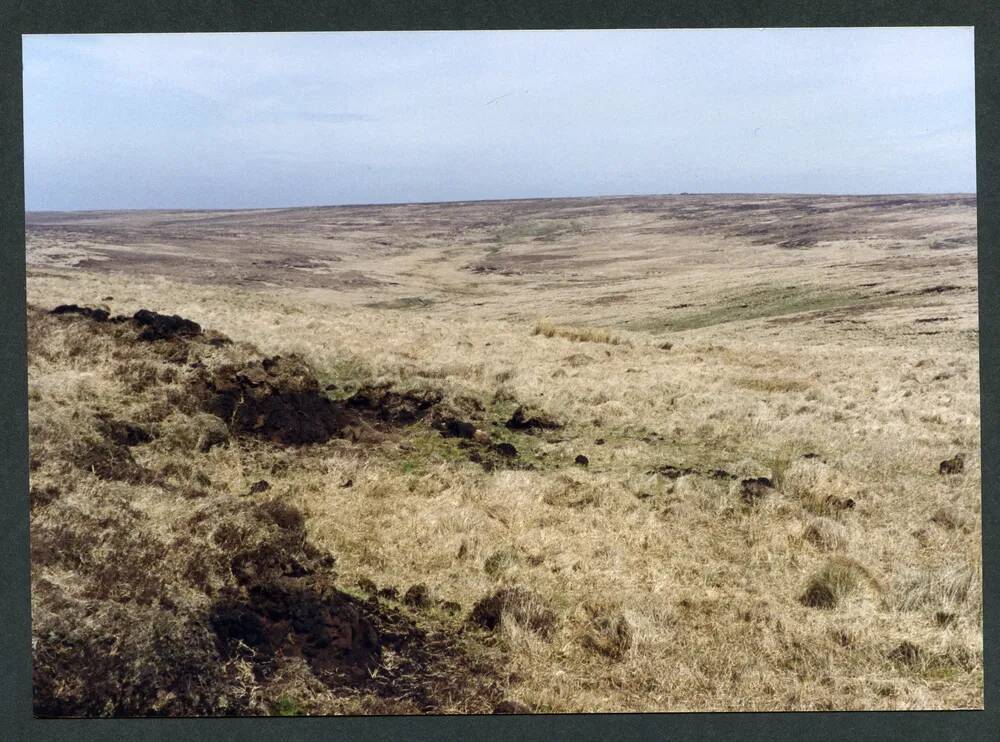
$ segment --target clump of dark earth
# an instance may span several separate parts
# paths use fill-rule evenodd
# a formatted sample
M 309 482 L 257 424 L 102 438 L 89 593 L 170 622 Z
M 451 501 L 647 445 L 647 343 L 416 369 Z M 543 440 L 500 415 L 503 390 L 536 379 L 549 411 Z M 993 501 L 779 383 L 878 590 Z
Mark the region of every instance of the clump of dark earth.
M 353 479 L 350 479 L 350 478 L 340 484 L 340 488 L 349 488 L 353 486 Z
M 82 469 L 91 471 L 101 480 L 122 481 L 134 484 L 151 483 L 155 478 L 155 474 L 135 461 L 130 450 L 127 446 L 104 440 L 99 441 L 79 442 L 71 457 L 72 463 Z
M 261 493 L 268 491 L 271 487 L 270 483 L 266 480 L 258 480 L 252 484 L 249 490 L 250 495 Z
M 33 485 L 29 489 L 29 499 L 31 509 L 45 506 L 56 500 L 62 494 L 58 487 L 51 485 L 40 487 Z
M 505 700 L 497 704 L 491 713 L 495 715 L 518 714 L 527 714 L 531 713 L 531 709 L 524 704 L 517 701 L 509 700 Z
M 574 463 L 581 466 L 589 466 L 589 459 L 587 456 L 580 454 L 575 457 Z
M 444 437 L 454 437 L 466 439 L 470 439 L 474 437 L 477 429 L 474 424 L 451 417 L 445 417 L 435 422 L 435 426 Z
M 550 417 L 542 413 L 531 413 L 522 406 L 519 406 L 505 424 L 508 429 L 527 431 L 557 429 L 561 427 L 561 424 Z
M 288 533 L 281 543 L 267 543 L 239 551 L 231 559 L 229 565 L 232 575 L 240 585 L 248 585 L 274 577 L 301 577 L 311 572 L 311 567 L 289 553 L 288 549 L 284 547 L 287 542 L 294 542 L 300 534 Z M 325 565 L 332 568 L 335 562 L 331 555 L 307 555 L 310 561 L 318 565 Z
M 391 586 L 379 589 L 376 592 L 377 596 L 385 599 L 397 601 L 399 598 L 399 594 L 397 588 Z
M 949 459 L 942 461 L 939 465 L 939 473 L 942 475 L 953 475 L 961 473 L 964 471 L 965 460 L 963 454 L 959 453 Z
M 361 390 L 345 401 L 346 407 L 376 421 L 398 425 L 408 425 L 425 418 L 442 399 L 442 394 L 436 391 L 424 390 L 402 393 L 391 390 L 388 385 L 371 387 Z
M 709 475 L 714 479 L 718 479 L 720 480 L 725 479 L 732 480 L 736 478 L 735 475 L 725 470 L 720 468 L 715 468 Z
M 412 620 L 394 608 L 379 608 L 376 612 L 370 604 L 366 604 L 370 617 L 378 632 L 383 649 L 391 649 L 394 653 L 392 666 L 382 665 L 375 677 L 367 681 L 373 692 L 389 699 L 404 699 L 422 712 L 435 711 L 443 699 L 447 703 L 459 694 L 482 700 L 487 710 L 502 698 L 496 678 L 496 662 L 485 655 L 481 656 L 468 653 L 448 634 L 436 631 L 425 631 L 415 626 Z
M 426 585 L 421 583 L 411 586 L 404 595 L 403 602 L 408 605 L 419 608 L 427 608 L 431 603 L 430 594 Z
M 695 473 L 695 470 L 691 468 L 681 468 L 667 464 L 648 472 L 649 474 L 658 473 L 670 479 L 677 479 L 681 477 Z
M 272 675 L 279 657 L 302 657 L 320 681 L 331 687 L 344 687 L 371 693 L 391 701 L 398 700 L 423 712 L 434 711 L 443 700 L 452 699 L 457 691 L 473 692 L 487 704 L 494 704 L 500 699 L 495 680 L 495 666 L 487 659 L 468 654 L 450 634 L 420 629 L 404 612 L 379 602 L 379 597 L 399 597 L 394 588 L 378 590 L 372 581 L 361 577 L 357 585 L 372 597 L 362 600 L 336 589 L 327 576 L 307 570 L 293 577 L 267 577 L 224 592 L 214 603 L 209 619 L 219 653 L 226 657 L 242 657 L 250 662 L 258 679 Z M 386 651 L 392 652 L 393 662 L 382 665 L 381 660 Z
M 133 315 L 132 320 L 137 326 L 143 328 L 139 335 L 139 340 L 150 341 L 167 339 L 179 336 L 184 337 L 200 335 L 202 331 L 199 324 L 176 315 L 164 315 L 150 310 L 140 309 Z
M 60 305 L 51 310 L 50 314 L 56 315 L 75 314 L 83 316 L 99 322 L 107 321 L 110 317 L 110 313 L 104 309 L 85 307 L 74 304 Z
M 310 368 L 297 356 L 275 356 L 241 365 L 225 365 L 209 373 L 202 370 L 194 384 L 194 391 L 204 410 L 228 422 L 229 430 L 238 435 L 247 435 L 288 445 L 296 445 L 324 442 L 342 431 L 351 420 L 342 408 L 323 394 Z
M 350 596 L 317 580 L 286 580 L 261 583 L 251 586 L 244 595 L 227 595 L 214 606 L 211 619 L 220 652 L 227 657 L 239 655 L 243 645 L 252 650 L 255 664 L 267 664 L 278 653 L 302 656 L 319 678 L 340 677 L 350 681 L 363 681 L 378 664 L 381 657 L 380 637 L 374 625 Z
M 473 463 L 479 464 L 485 472 L 492 472 L 504 468 L 513 468 L 507 465 L 507 461 L 491 455 L 490 450 L 474 450 L 468 456 L 468 460 Z M 525 464 L 514 468 L 529 470 L 533 468 L 530 464 Z
M 147 427 L 137 424 L 105 417 L 99 419 L 97 427 L 99 432 L 107 439 L 118 445 L 134 446 L 150 442 L 154 438 Z
M 304 514 L 297 507 L 280 499 L 272 499 L 260 504 L 260 512 L 280 528 L 304 534 L 305 519 Z
M 513 458 L 518 456 L 518 452 L 515 446 L 508 442 L 501 442 L 493 445 L 493 450 L 500 455 L 507 458 Z
M 943 293 L 957 290 L 961 287 L 954 285 L 939 285 L 935 286 L 929 287 L 917 292 L 921 294 Z
M 752 505 L 770 493 L 773 489 L 773 484 L 772 480 L 766 477 L 757 477 L 753 478 L 743 479 L 740 484 L 740 497 L 745 504 Z
M 916 663 L 920 660 L 921 654 L 920 647 L 907 640 L 905 640 L 887 654 L 887 658 L 892 661 L 907 665 L 911 665 Z
M 555 614 L 543 605 L 538 596 L 521 587 L 505 587 L 480 600 L 474 605 L 469 618 L 470 622 L 488 630 L 493 631 L 499 628 L 504 616 L 509 616 L 522 625 L 545 637 L 549 636 L 554 629 L 556 621 Z
M 669 351 L 673 348 L 673 344 L 669 342 L 664 342 L 657 347 L 661 350 L 665 350 Z
M 485 471 L 490 472 L 500 469 L 509 469 L 530 470 L 534 468 L 531 464 L 519 460 L 519 452 L 513 444 L 507 442 L 489 443 L 491 442 L 482 443 L 474 440 L 460 440 L 459 447 L 469 451 L 468 458 L 470 462 L 479 464 Z

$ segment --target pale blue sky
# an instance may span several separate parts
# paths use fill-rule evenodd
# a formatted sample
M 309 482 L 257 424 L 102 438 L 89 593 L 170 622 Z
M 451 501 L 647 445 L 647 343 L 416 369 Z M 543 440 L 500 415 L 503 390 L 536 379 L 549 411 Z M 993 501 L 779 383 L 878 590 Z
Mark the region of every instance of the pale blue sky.
M 688 192 L 782 192 L 837 193 L 974 192 L 975 180 L 973 33 L 971 28 L 625 31 L 328 33 L 24 36 L 25 181 L 27 209 L 218 208 Z

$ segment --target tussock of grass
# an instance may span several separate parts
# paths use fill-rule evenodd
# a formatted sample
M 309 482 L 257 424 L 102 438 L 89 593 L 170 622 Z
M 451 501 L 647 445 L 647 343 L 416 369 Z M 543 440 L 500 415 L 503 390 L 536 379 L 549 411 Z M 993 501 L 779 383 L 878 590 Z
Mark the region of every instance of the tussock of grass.
M 601 343 L 613 345 L 631 345 L 628 341 L 603 329 L 567 326 L 554 324 L 544 321 L 538 321 L 533 330 L 533 335 L 541 335 L 549 338 L 558 337 L 577 342 L 586 342 Z
M 971 603 L 976 604 L 980 602 L 980 578 L 976 569 L 965 565 L 957 565 L 933 570 L 914 571 L 899 578 L 893 583 L 890 600 L 899 610 L 910 611 L 926 608 L 955 608 Z
M 867 586 L 881 593 L 879 584 L 868 570 L 855 560 L 845 557 L 834 557 L 827 561 L 822 568 L 811 576 L 799 601 L 807 607 L 820 608 L 834 608 Z
M 972 530 L 975 526 L 975 519 L 973 515 L 961 508 L 953 506 L 943 506 L 935 511 L 932 515 L 930 520 L 935 523 L 947 529 L 959 530 L 967 532 Z
M 612 660 L 622 660 L 635 642 L 635 629 L 618 606 L 599 601 L 586 603 L 582 606 L 583 624 L 579 640 L 582 646 L 589 650 Z
M 847 530 L 842 524 L 825 517 L 818 517 L 809 522 L 803 530 L 803 539 L 823 551 L 841 551 L 847 546 Z

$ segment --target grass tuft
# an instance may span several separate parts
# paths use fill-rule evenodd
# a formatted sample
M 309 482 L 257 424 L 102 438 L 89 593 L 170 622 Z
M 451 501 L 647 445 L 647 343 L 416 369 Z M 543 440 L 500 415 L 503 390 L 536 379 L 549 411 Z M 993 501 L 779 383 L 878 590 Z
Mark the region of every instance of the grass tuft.
M 551 338 L 557 337 L 577 342 L 586 342 L 601 343 L 613 345 L 632 345 L 628 341 L 603 329 L 558 325 L 543 321 L 538 321 L 534 327 L 533 334 Z
M 799 599 L 802 604 L 808 607 L 828 609 L 836 607 L 860 591 L 863 586 L 868 585 L 878 590 L 878 584 L 868 570 L 853 559 L 842 557 L 833 557 L 822 568 L 812 575 Z

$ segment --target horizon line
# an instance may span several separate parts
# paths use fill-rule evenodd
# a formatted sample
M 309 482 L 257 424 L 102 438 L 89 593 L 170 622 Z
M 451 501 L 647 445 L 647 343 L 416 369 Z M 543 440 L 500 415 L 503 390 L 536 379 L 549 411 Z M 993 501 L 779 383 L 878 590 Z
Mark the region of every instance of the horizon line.
M 602 199 L 609 200 L 636 198 L 666 198 L 696 196 L 747 196 L 770 197 L 860 197 L 945 196 L 977 196 L 977 191 L 913 191 L 856 193 L 846 192 L 725 191 L 683 191 L 666 193 L 604 194 L 572 196 L 539 196 L 504 198 L 486 198 L 449 200 L 335 203 L 265 206 L 207 207 L 182 207 L 160 206 L 119 208 L 49 209 L 25 209 L 23 214 L 70 213 L 76 214 L 110 212 L 166 212 L 187 211 L 210 212 L 246 211 L 275 211 L 299 209 L 317 209 L 435 205 L 454 205 L 535 201 L 561 201 Z

